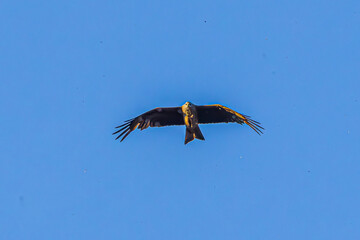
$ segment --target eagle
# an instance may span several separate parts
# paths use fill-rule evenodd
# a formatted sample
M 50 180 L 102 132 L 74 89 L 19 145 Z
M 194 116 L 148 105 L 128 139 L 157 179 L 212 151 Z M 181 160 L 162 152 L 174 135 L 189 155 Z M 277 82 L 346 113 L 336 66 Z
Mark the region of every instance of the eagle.
M 187 102 L 180 107 L 162 107 L 156 108 L 126 121 L 122 125 L 115 127 L 119 129 L 113 134 L 119 134 L 116 138 L 116 140 L 122 137 L 121 142 L 133 131 L 137 128 L 143 130 L 149 127 L 162 127 L 176 125 L 186 125 L 185 145 L 195 139 L 204 140 L 205 139 L 199 127 L 199 124 L 224 123 L 232 122 L 242 124 L 246 124 L 252 128 L 257 133 L 261 135 L 262 133 L 260 123 L 243 114 L 241 114 L 229 108 L 219 104 L 198 106 L 190 102 Z

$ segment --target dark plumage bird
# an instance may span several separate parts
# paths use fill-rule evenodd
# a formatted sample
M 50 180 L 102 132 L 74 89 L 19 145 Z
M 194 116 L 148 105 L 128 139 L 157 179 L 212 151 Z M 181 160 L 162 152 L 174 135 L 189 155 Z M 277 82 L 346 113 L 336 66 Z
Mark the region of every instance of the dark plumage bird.
M 251 127 L 254 131 L 260 135 L 262 132 L 263 127 L 261 127 L 259 122 L 253 120 L 248 116 L 238 113 L 235 111 L 219 104 L 198 106 L 187 101 L 183 106 L 179 107 L 156 108 L 134 118 L 126 121 L 121 125 L 115 128 L 121 128 L 112 134 L 119 134 L 116 139 L 122 137 L 121 142 L 133 131 L 137 128 L 142 130 L 151 127 L 161 127 L 175 125 L 186 125 L 185 145 L 195 139 L 205 140 L 199 127 L 198 124 L 223 123 L 235 122 L 241 124 L 246 124 Z

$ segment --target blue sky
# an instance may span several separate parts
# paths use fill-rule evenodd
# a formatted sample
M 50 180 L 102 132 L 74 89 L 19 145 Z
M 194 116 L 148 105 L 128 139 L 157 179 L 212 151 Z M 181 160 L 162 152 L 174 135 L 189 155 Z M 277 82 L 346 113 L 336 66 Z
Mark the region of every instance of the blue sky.
M 0 3 L 0 125 L 0 239 L 278 239 L 327 239 L 360 239 L 360 81 L 360 1 L 103 1 L 4 1 Z M 121 122 L 156 107 L 178 106 L 187 101 L 200 105 L 219 103 L 251 116 L 267 129 L 261 138 L 248 127 L 234 124 L 202 125 L 201 129 L 207 141 L 196 141 L 184 146 L 185 127 L 153 128 L 134 132 L 122 143 L 116 142 L 111 134 Z

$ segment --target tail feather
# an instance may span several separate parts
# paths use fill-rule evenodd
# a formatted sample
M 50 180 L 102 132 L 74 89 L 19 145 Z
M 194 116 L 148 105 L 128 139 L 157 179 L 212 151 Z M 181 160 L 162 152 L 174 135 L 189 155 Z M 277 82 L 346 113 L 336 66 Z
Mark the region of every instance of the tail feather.
M 185 144 L 186 144 L 194 140 L 195 136 L 195 134 L 190 130 L 192 129 L 186 128 Z
M 191 129 L 187 127 L 186 129 L 185 144 L 186 144 L 192 141 L 196 138 L 201 140 L 205 140 L 205 139 L 200 130 L 199 126 L 198 125 L 195 129 Z
M 201 140 L 205 140 L 205 139 L 198 125 L 194 130 L 195 138 Z

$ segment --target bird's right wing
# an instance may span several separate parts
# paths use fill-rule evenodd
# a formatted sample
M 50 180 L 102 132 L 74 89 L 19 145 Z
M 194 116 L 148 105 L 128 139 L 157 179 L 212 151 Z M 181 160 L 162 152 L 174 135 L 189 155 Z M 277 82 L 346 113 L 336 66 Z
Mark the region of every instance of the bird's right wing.
M 226 107 L 219 104 L 214 104 L 216 105 L 209 105 L 197 106 L 196 108 L 198 116 L 198 124 L 221 123 L 236 122 L 240 124 L 246 123 L 248 125 L 255 131 L 260 135 L 260 133 L 262 133 L 261 129 L 265 129 L 264 128 L 260 126 L 260 123 L 254 120 L 253 120 L 248 116 L 239 113 L 231 109 Z
M 156 108 L 145 113 L 135 118 L 125 121 L 122 125 L 115 127 L 120 129 L 112 134 L 116 134 L 120 133 L 116 138 L 116 140 L 125 134 L 125 136 L 120 140 L 122 141 L 133 131 L 137 128 L 141 129 L 141 130 L 145 129 L 149 127 L 161 127 L 175 125 L 185 125 L 182 113 L 181 107 L 171 107 L 167 108 Z

